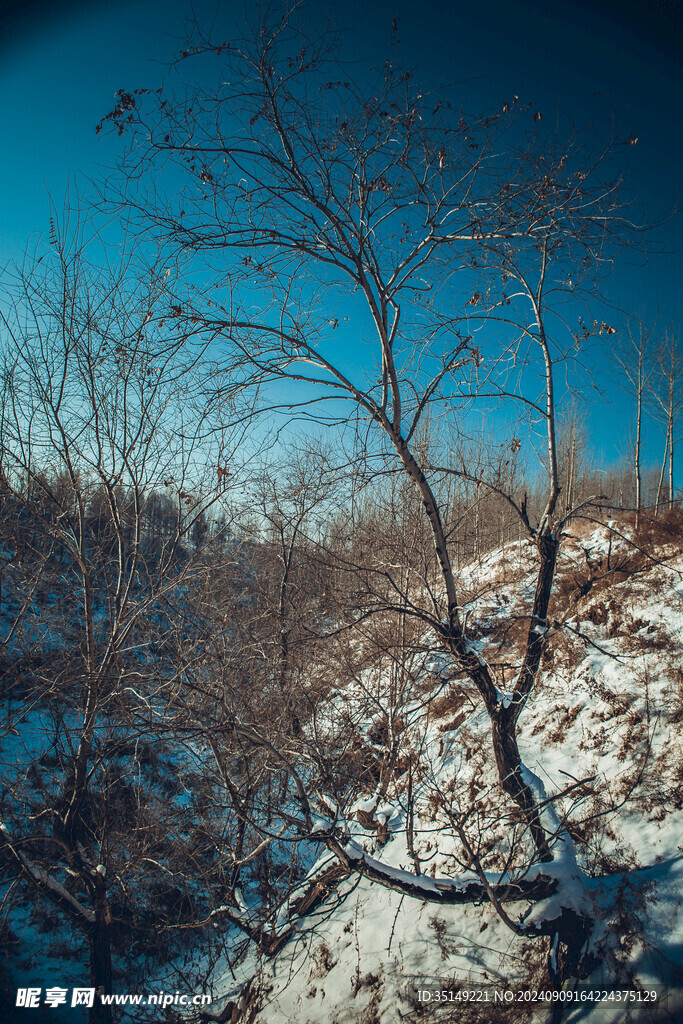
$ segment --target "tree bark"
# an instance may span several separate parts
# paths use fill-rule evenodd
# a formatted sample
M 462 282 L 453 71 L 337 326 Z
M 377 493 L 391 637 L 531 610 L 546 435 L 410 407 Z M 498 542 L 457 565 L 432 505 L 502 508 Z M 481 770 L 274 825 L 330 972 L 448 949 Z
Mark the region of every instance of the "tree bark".
M 674 499 L 674 472 L 673 468 L 674 464 L 674 448 L 673 411 L 672 409 L 669 427 L 669 507 L 673 509 Z
M 655 507 L 655 514 L 657 515 L 659 511 L 664 480 L 669 450 L 669 440 L 668 425 L 667 430 L 665 447 L 663 460 L 659 480 L 656 496 Z
M 99 998 L 101 993 L 111 994 L 112 990 L 111 920 L 111 915 L 103 879 L 96 881 L 95 898 L 94 902 L 95 920 L 91 926 L 89 934 L 89 950 L 90 984 L 96 991 L 95 1001 L 89 1012 L 89 1024 L 112 1024 L 112 1008 L 102 1004 Z
M 641 442 L 642 420 L 643 390 L 643 353 L 642 343 L 638 353 L 639 358 L 638 371 L 637 402 L 637 416 L 636 435 L 635 454 L 634 452 L 636 493 L 635 497 L 636 511 L 636 520 L 635 518 L 636 530 L 639 526 L 641 506 L 642 501 L 641 496 Z

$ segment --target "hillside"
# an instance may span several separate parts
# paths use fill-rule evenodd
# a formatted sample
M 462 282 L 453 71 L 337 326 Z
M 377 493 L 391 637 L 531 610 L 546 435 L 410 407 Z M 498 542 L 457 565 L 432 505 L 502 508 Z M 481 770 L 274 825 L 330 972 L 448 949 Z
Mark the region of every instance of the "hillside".
M 520 751 L 549 813 L 555 817 L 554 850 L 565 889 L 575 875 L 577 905 L 595 922 L 590 944 L 593 967 L 580 984 L 650 991 L 652 986 L 669 987 L 668 999 L 655 1011 L 642 1000 L 627 1007 L 614 1002 L 571 1004 L 564 1019 L 572 1021 L 676 1020 L 683 1007 L 682 943 L 683 823 L 683 560 L 674 529 L 636 543 L 632 527 L 611 522 L 606 526 L 578 522 L 564 542 L 552 612 L 556 626 L 537 689 L 520 721 Z M 467 990 L 531 991 L 548 987 L 548 945 L 512 932 L 489 902 L 449 907 L 399 893 L 355 873 L 330 888 L 330 896 L 314 913 L 299 919 L 295 935 L 273 959 L 248 960 L 217 979 L 213 1019 L 306 1024 L 385 1024 L 399 1020 L 495 1021 L 550 1020 L 548 1004 L 483 1005 L 467 1001 Z M 351 785 L 336 809 L 335 825 L 374 860 L 413 877 L 417 870 L 442 892 L 455 879 L 477 881 L 462 836 L 492 880 L 524 870 L 519 823 L 499 795 L 489 747 L 489 725 L 469 684 L 450 675 L 445 657 L 426 655 L 411 692 L 393 713 L 412 763 L 374 790 Z M 494 552 L 462 574 L 471 618 L 484 626 L 473 642 L 491 665 L 515 662 L 517 621 L 533 583 L 533 552 L 524 542 Z M 372 693 L 377 709 L 392 707 L 390 674 L 368 665 L 357 682 L 331 696 L 326 715 L 329 731 L 355 704 L 366 709 Z M 505 903 L 508 918 L 524 926 L 551 912 L 552 897 L 535 905 L 522 901 Z M 379 744 L 380 714 L 355 722 L 358 736 L 369 752 Z M 451 990 L 445 1005 L 420 1003 L 417 990 Z M 574 845 L 557 858 L 567 833 Z M 319 808 L 329 822 L 333 801 Z M 319 872 L 330 855 L 325 854 L 314 870 Z

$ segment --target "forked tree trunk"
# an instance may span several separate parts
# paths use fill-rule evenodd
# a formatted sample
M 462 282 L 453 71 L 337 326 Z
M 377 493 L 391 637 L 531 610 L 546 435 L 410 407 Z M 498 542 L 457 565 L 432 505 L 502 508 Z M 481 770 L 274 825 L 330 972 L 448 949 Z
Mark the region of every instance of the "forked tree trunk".
M 478 690 L 491 721 L 493 744 L 500 784 L 520 809 L 532 835 L 537 854 L 541 861 L 552 861 L 548 839 L 542 825 L 533 792 L 523 779 L 516 730 L 517 722 L 535 683 L 544 648 L 545 625 L 553 583 L 558 547 L 558 538 L 546 528 L 535 537 L 540 559 L 536 589 L 523 662 L 510 702 L 501 702 L 489 668 L 468 642 L 460 617 L 455 583 L 444 529 L 438 503 L 427 479 L 404 439 L 387 424 L 386 430 L 393 442 L 406 471 L 416 487 L 432 531 L 435 550 L 442 572 L 448 604 L 448 619 L 441 634 L 442 641 L 454 657 L 460 670 L 465 671 Z
M 470 648 L 462 634 L 453 630 L 447 640 L 460 669 L 464 669 L 475 684 L 484 701 L 491 723 L 493 747 L 500 784 L 505 793 L 517 804 L 530 831 L 539 860 L 546 863 L 552 860 L 549 838 L 543 827 L 534 794 L 523 778 L 522 763 L 517 740 L 517 722 L 535 683 L 540 667 L 545 644 L 545 626 L 553 583 L 559 543 L 554 533 L 546 533 L 537 538 L 540 560 L 536 589 L 524 660 L 512 696 L 506 701 L 499 701 L 496 689 L 487 667 Z

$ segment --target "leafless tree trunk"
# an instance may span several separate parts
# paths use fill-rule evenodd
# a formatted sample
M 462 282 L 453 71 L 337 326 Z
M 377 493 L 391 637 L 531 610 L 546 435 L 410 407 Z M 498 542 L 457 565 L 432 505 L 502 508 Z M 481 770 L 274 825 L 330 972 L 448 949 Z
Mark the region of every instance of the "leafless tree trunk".
M 672 507 L 675 499 L 674 482 L 674 465 L 675 441 L 681 409 L 683 405 L 683 390 L 681 386 L 680 360 L 681 356 L 678 338 L 673 332 L 667 329 L 657 355 L 658 385 L 655 393 L 661 420 L 664 426 L 665 436 L 664 453 L 656 498 L 656 511 L 660 505 L 664 480 L 668 461 L 668 506 Z
M 643 417 L 648 400 L 651 400 L 651 388 L 654 370 L 652 346 L 652 333 L 645 328 L 641 320 L 634 326 L 630 323 L 627 332 L 628 346 L 626 350 L 621 346 L 613 346 L 613 354 L 628 392 L 634 396 L 636 407 L 636 425 L 633 449 L 633 468 L 635 484 L 636 528 L 639 523 L 639 519 L 642 508 L 642 483 L 641 460 Z

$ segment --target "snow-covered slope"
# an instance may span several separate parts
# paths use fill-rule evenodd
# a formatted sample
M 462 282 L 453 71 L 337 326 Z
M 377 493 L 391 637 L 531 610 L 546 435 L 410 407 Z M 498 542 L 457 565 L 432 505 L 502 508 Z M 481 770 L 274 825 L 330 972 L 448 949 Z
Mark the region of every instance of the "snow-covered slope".
M 629 1004 L 590 1000 L 567 1005 L 564 1019 L 572 1021 L 683 1020 L 683 914 L 683 559 L 661 543 L 653 560 L 608 528 L 575 528 L 563 547 L 552 613 L 557 624 L 539 685 L 520 721 L 521 758 L 547 792 L 549 808 L 574 841 L 584 909 L 593 919 L 594 971 L 580 984 L 650 991 L 654 984 L 670 988 L 668 1002 L 655 1011 L 641 998 Z M 550 1019 L 547 1003 L 474 1003 L 452 998 L 456 990 L 479 989 L 492 1001 L 496 991 L 530 992 L 547 984 L 548 941 L 519 936 L 508 928 L 490 903 L 448 907 L 402 894 L 353 875 L 338 886 L 273 960 L 249 960 L 217 981 L 216 1013 L 235 1000 L 235 1019 L 275 1024 L 379 1024 L 434 1015 L 459 1022 Z M 458 876 L 474 878 L 456 822 L 492 878 L 521 864 L 520 824 L 501 799 L 488 742 L 489 724 L 467 682 L 451 675 L 439 652 L 428 658 L 399 715 L 413 765 L 376 792 L 353 791 L 339 814 L 358 845 L 386 865 L 444 880 Z M 485 624 L 473 641 L 497 672 L 504 690 L 507 666 L 514 666 L 516 620 L 532 582 L 532 548 L 516 544 L 492 555 L 462 575 L 472 621 Z M 547 907 L 519 902 L 505 905 L 514 922 L 547 912 Z M 361 683 L 376 688 L 380 706 L 383 679 L 370 667 Z M 445 1005 L 433 995 L 428 1006 L 417 994 L 425 989 L 451 992 Z M 373 722 L 359 722 L 359 730 L 371 744 Z M 352 687 L 342 696 L 347 710 L 356 698 Z M 327 710 L 330 724 L 336 719 L 334 702 Z M 237 995 L 249 976 L 248 997 Z

